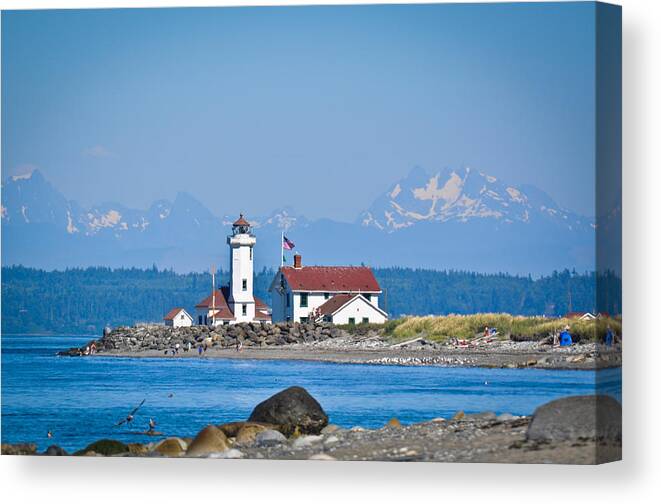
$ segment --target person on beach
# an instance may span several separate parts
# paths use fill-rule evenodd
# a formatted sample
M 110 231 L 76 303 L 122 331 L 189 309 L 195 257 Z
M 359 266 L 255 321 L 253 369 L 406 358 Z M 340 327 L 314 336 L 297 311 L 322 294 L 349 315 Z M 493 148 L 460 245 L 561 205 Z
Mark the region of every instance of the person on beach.
M 186 350 L 187 352 L 191 351 L 192 346 L 190 340 L 187 345 L 187 349 Z
M 178 354 L 179 352 L 180 345 L 181 344 L 177 343 L 175 345 L 175 354 Z
M 606 346 L 612 346 L 612 345 L 614 341 L 614 334 L 610 326 L 607 326 L 607 328 L 604 343 L 605 341 Z
M 90 347 L 90 354 L 92 354 L 92 355 L 96 353 L 97 349 L 95 342 L 92 342 L 91 346 Z
M 198 347 L 198 355 L 202 355 L 203 349 L 201 345 L 199 346 Z
M 570 328 L 567 324 L 564 329 L 560 334 L 560 346 L 571 346 L 573 342 L 572 337 L 569 331 L 570 331 Z
M 485 326 L 484 331 L 483 337 L 487 338 L 490 334 L 490 331 L 488 326 Z

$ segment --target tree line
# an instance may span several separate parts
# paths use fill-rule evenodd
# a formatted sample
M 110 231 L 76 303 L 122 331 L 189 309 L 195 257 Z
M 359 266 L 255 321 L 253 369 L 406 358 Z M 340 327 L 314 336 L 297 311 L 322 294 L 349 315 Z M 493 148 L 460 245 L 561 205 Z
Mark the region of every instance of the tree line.
M 176 273 L 170 270 L 127 268 L 114 269 L 102 267 L 76 268 L 59 271 L 48 271 L 20 266 L 2 267 L 2 333 L 52 333 L 99 334 L 105 326 L 131 325 L 135 323 L 160 321 L 172 307 L 181 306 L 193 314 L 195 304 L 211 293 L 211 277 L 209 273 Z M 459 314 L 504 312 L 513 314 L 559 316 L 569 311 L 607 311 L 614 315 L 621 311 L 621 279 L 612 273 L 597 275 L 593 272 L 580 273 L 566 270 L 538 278 L 505 274 L 486 274 L 462 271 L 443 271 L 403 268 L 375 268 L 374 272 L 384 292 L 381 304 L 393 319 L 404 315 Z M 270 304 L 269 286 L 276 272 L 265 268 L 255 274 L 255 295 Z M 216 276 L 217 286 L 228 284 L 229 272 L 221 272 Z

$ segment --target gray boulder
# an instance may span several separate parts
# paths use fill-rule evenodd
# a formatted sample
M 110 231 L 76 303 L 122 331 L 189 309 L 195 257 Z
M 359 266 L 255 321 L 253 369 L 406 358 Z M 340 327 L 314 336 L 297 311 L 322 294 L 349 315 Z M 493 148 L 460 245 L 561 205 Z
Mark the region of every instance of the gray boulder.
M 622 427 L 621 423 L 622 413 L 621 404 L 612 397 L 604 395 L 587 395 L 583 396 L 573 396 L 555 400 L 538 407 L 535 411 L 527 432 L 527 439 L 535 441 L 557 441 L 583 439 L 598 439 L 621 440 Z
M 50 445 L 43 453 L 44 455 L 51 456 L 66 456 L 69 454 L 64 449 L 57 445 Z
M 289 436 L 296 432 L 303 434 L 318 434 L 328 423 L 328 417 L 318 402 L 302 387 L 293 386 L 278 393 L 257 405 L 247 421 L 254 422 L 263 422 L 278 425 L 280 431 Z
M 255 439 L 255 444 L 262 447 L 275 446 L 283 443 L 286 441 L 286 437 L 280 432 L 275 430 L 267 429 L 256 434 Z

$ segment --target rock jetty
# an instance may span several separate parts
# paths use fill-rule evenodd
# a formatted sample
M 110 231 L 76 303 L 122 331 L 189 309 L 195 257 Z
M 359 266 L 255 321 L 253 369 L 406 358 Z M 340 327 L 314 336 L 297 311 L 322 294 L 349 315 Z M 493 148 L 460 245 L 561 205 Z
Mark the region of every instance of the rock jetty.
M 264 347 L 319 342 L 346 335 L 346 332 L 329 323 L 308 323 L 286 322 L 271 324 L 260 322 L 252 322 L 213 327 L 201 325 L 197 326 L 175 328 L 162 325 L 138 325 L 131 327 L 120 327 L 110 331 L 104 331 L 104 335 L 98 340 L 92 340 L 85 345 L 60 352 L 59 355 L 80 356 L 89 353 L 93 343 L 97 353 L 112 352 L 125 352 L 134 353 L 148 351 L 170 351 L 177 348 L 183 352 L 189 349 L 234 348 L 238 345 L 242 347 Z

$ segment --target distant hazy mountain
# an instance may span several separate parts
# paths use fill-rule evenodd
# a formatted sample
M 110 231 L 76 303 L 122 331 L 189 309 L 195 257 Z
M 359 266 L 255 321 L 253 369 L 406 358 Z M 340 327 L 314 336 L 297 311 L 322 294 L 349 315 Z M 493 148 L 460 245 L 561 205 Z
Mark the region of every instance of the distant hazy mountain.
M 361 217 L 361 224 L 389 232 L 394 232 L 424 222 L 446 223 L 455 222 L 470 224 L 485 220 L 497 225 L 504 226 L 520 223 L 536 226 L 552 225 L 571 231 L 587 231 L 591 229 L 591 221 L 561 208 L 544 192 L 531 186 L 518 187 L 506 184 L 489 175 L 466 168 L 457 171 L 445 169 L 431 176 L 420 168 L 414 168 L 407 177 L 397 182 L 370 207 Z
M 278 267 L 280 259 L 280 234 L 284 229 L 303 255 L 304 264 L 369 264 L 377 266 L 400 266 L 537 274 L 563 268 L 594 269 L 594 223 L 589 219 L 560 208 L 548 194 L 532 186 L 514 186 L 468 168 L 454 171 L 447 169 L 431 175 L 417 167 L 403 179 L 396 182 L 351 224 L 324 219 L 310 221 L 288 208 L 280 209 L 267 216 L 248 216 L 254 225 L 258 240 L 255 255 L 257 267 Z M 178 271 L 205 270 L 213 263 L 227 269 L 226 236 L 236 215 L 217 217 L 192 196 L 180 192 L 173 202 L 162 200 L 154 202 L 147 210 L 130 209 L 115 203 L 105 203 L 88 208 L 67 200 L 36 170 L 28 175 L 10 177 L 2 184 L 2 265 L 20 264 L 48 269 L 94 265 L 174 268 Z

